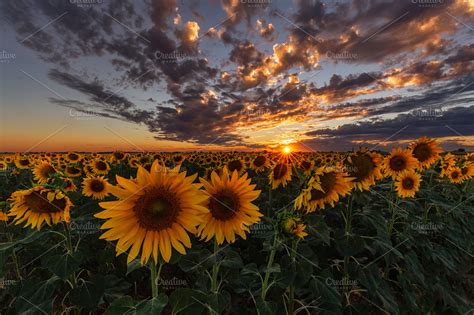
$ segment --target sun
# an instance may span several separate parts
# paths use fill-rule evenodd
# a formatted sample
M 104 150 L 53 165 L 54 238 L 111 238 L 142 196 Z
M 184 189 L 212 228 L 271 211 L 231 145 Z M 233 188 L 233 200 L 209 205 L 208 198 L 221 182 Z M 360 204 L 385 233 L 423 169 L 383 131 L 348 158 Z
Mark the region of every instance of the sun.
M 287 154 L 291 153 L 291 148 L 289 146 L 285 146 L 283 149 L 283 153 Z

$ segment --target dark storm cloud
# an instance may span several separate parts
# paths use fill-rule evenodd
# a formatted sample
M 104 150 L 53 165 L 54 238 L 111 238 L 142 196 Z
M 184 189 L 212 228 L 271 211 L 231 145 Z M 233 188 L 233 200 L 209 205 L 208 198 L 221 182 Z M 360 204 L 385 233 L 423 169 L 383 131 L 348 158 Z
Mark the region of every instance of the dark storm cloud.
M 314 139 L 303 142 L 311 147 L 319 147 L 326 145 L 326 150 L 331 148 L 328 145 L 338 143 L 332 149 L 342 150 L 354 148 L 360 145 L 371 146 L 378 143 L 382 144 L 386 141 L 410 140 L 418 137 L 425 136 L 437 138 L 459 136 L 463 137 L 474 136 L 474 124 L 472 124 L 474 117 L 474 106 L 468 107 L 458 107 L 452 108 L 443 112 L 433 113 L 422 113 L 400 114 L 396 117 L 392 119 L 380 119 L 361 122 L 354 124 L 346 124 L 334 129 L 327 128 L 313 131 L 307 133 L 308 136 L 314 137 Z M 345 144 L 342 148 L 338 144 Z M 470 147 L 474 147 L 473 143 Z

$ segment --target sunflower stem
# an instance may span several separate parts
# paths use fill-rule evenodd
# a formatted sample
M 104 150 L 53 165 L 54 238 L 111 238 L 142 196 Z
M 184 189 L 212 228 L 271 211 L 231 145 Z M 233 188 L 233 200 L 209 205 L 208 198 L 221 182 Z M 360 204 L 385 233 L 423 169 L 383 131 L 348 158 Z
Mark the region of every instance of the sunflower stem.
M 212 269 L 212 274 L 211 287 L 211 291 L 213 294 L 217 294 L 218 284 L 218 276 L 219 266 L 217 262 L 217 255 L 219 248 L 218 244 L 216 240 L 214 240 L 214 251 L 213 255 L 215 260 Z
M 63 221 L 63 225 L 66 237 L 66 245 L 68 252 L 69 255 L 73 256 L 74 252 L 74 248 L 72 244 L 72 240 L 70 230 L 68 225 L 69 224 Z M 71 275 L 71 285 L 73 289 L 77 286 L 77 282 L 76 273 L 74 270 Z
M 289 314 L 292 315 L 294 314 L 294 305 L 295 285 L 293 280 L 289 288 Z M 296 239 L 292 241 L 292 244 L 290 256 L 292 264 L 292 268 L 295 275 L 296 273 L 296 253 L 298 241 L 297 239 Z
M 159 266 L 157 271 L 155 260 L 150 260 L 150 269 L 151 273 L 150 279 L 151 281 L 152 295 L 152 297 L 157 299 L 159 290 L 158 285 L 163 264 L 162 265 L 159 261 Z
M 345 223 L 345 227 L 346 247 L 348 244 L 348 240 L 351 232 L 352 224 L 352 211 L 353 199 L 353 195 L 352 193 L 349 197 L 348 202 L 346 209 L 347 212 L 345 216 L 346 218 Z M 349 264 L 349 256 L 345 255 L 344 258 L 344 279 L 348 281 L 349 279 L 349 272 L 348 268 Z M 344 291 L 347 291 L 348 289 L 345 285 L 344 287 Z
M 272 200 L 272 187 L 273 186 L 269 185 L 269 205 L 266 211 L 266 215 L 269 219 L 271 214 Z
M 269 270 L 273 264 L 274 259 L 275 257 L 277 245 L 277 231 L 275 231 L 274 239 L 270 254 L 268 259 L 267 266 L 265 272 L 265 277 L 262 286 L 262 287 L 261 297 L 264 302 L 266 296 L 267 290 L 270 274 Z

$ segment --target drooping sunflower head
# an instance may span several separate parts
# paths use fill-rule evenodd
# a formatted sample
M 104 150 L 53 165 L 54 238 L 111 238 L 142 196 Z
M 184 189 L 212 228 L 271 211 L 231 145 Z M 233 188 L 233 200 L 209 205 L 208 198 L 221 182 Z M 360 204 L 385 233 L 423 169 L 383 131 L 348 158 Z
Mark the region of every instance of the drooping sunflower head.
M 300 222 L 301 218 L 294 214 L 287 213 L 283 213 L 278 219 L 281 232 L 286 237 L 303 239 L 309 234 L 305 231 L 306 225 Z
M 352 187 L 351 182 L 353 178 L 349 177 L 345 172 L 336 171 L 334 167 L 321 167 L 313 174 L 308 183 L 306 188 L 302 190 L 300 194 L 295 201 L 295 209 L 303 209 L 308 213 L 314 212 L 318 209 L 324 209 L 326 204 L 328 204 L 334 207 L 334 203 L 338 201 L 340 197 L 344 197 L 351 191 Z
M 356 153 L 351 155 L 350 155 L 345 159 L 344 164 L 345 167 L 349 176 L 353 178 L 352 184 L 361 191 L 364 190 L 368 190 L 370 186 L 374 185 L 376 179 L 382 179 L 381 168 L 381 157 L 378 153 L 372 152 L 360 151 Z
M 418 162 L 413 156 L 411 150 L 407 149 L 404 150 L 400 148 L 394 148 L 389 155 L 384 158 L 383 165 L 383 170 L 386 176 L 390 176 L 394 179 L 401 173 L 405 171 L 414 169 L 417 166 Z
M 413 170 L 409 170 L 401 173 L 397 176 L 395 183 L 395 188 L 399 196 L 405 198 L 410 197 L 414 197 L 416 193 L 419 189 L 421 180 L 421 176 Z
M 229 171 L 232 172 L 235 170 L 240 174 L 241 173 L 244 171 L 245 165 L 244 161 L 243 161 L 239 159 L 232 159 L 234 160 L 230 160 L 226 165 Z
M 92 163 L 91 165 L 94 172 L 94 173 L 104 175 L 108 173 L 110 169 L 110 168 L 109 164 L 105 161 L 101 159 L 95 159 Z
M 155 160 L 149 172 L 139 165 L 135 181 L 116 176 L 118 185 L 109 187 L 111 194 L 119 198 L 119 200 L 98 203 L 105 210 L 94 215 L 98 218 L 107 220 L 100 228 L 108 230 L 100 237 L 109 240 L 118 240 L 116 247 L 117 255 L 129 251 L 127 262 L 130 263 L 141 252 L 141 262 L 146 263 L 153 254 L 154 263 L 158 263 L 158 252 L 164 261 L 169 262 L 173 248 L 182 254 L 186 254 L 185 247 L 190 248 L 191 242 L 188 233 L 197 233 L 196 226 L 201 223 L 203 214 L 210 212 L 205 206 L 208 197 L 198 188 L 202 185 L 193 183 L 198 175 L 186 176 L 185 172 L 180 173 L 178 168 L 169 169 L 161 165 Z
M 424 136 L 409 146 L 412 151 L 414 156 L 418 161 L 418 168 L 423 169 L 428 168 L 434 163 L 438 160 L 440 152 L 442 151 L 435 139 L 430 139 Z
M 75 186 L 74 181 L 69 178 L 65 177 L 63 178 L 61 178 L 64 183 L 62 190 L 65 192 L 69 192 L 76 191 L 77 189 L 76 184 Z
M 240 177 L 236 169 L 231 174 L 225 166 L 220 177 L 215 171 L 211 175 L 211 180 L 207 181 L 201 177 L 200 181 L 204 186 L 206 193 L 209 197 L 207 204 L 209 211 L 208 213 L 203 213 L 202 223 L 198 226 L 198 235 L 203 239 L 207 241 L 215 237 L 218 244 L 222 244 L 224 240 L 230 243 L 234 243 L 236 234 L 246 239 L 246 232 L 249 232 L 249 226 L 260 221 L 261 214 L 258 207 L 252 203 L 260 195 L 260 191 L 255 189 L 256 185 L 250 184 L 251 180 L 247 178 L 247 173 Z
M 103 177 L 95 176 L 89 176 L 83 180 L 83 189 L 82 191 L 85 196 L 92 197 L 93 199 L 97 199 L 101 200 L 105 198 L 109 193 L 109 183 Z
M 25 227 L 30 226 L 39 230 L 44 222 L 51 226 L 51 223 L 56 224 L 61 221 L 69 222 L 70 218 L 70 208 L 72 204 L 68 197 L 63 194 L 62 192 L 48 189 L 41 186 L 36 186 L 36 187 L 26 190 L 17 191 L 12 194 L 10 199 L 12 202 L 12 208 L 9 210 L 8 215 L 14 217 L 13 223 L 20 224 L 26 221 Z
M 277 189 L 280 184 L 284 187 L 286 187 L 287 183 L 291 180 L 292 168 L 290 164 L 281 161 L 281 162 L 276 163 L 271 170 L 269 174 L 269 179 L 271 186 L 272 184 L 272 189 Z
M 36 181 L 37 181 L 41 184 L 47 183 L 56 172 L 56 170 L 49 162 L 43 161 L 38 164 L 37 164 L 33 170 L 33 174 Z
M 268 158 L 263 154 L 260 154 L 257 156 L 250 162 L 251 168 L 253 168 L 256 172 L 260 172 L 264 171 L 266 167 L 268 167 L 270 162 Z

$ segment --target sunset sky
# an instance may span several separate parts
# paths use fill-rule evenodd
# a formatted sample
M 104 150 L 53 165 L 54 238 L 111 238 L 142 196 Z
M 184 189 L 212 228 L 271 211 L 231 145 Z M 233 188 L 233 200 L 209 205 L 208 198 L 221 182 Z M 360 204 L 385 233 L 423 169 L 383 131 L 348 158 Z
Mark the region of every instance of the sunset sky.
M 437 137 L 445 149 L 474 148 L 474 0 L 375 0 L 367 1 L 219 0 L 198 1 L 194 0 L 68 0 L 46 1 L 4 0 L 0 3 L 2 18 L 0 56 L 0 151 L 106 151 L 261 150 L 289 144 L 294 150 L 342 151 L 363 146 L 373 149 L 388 149 L 422 136 Z

